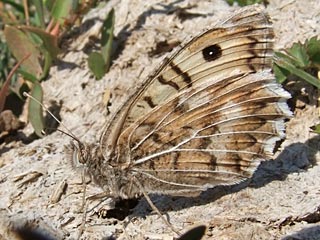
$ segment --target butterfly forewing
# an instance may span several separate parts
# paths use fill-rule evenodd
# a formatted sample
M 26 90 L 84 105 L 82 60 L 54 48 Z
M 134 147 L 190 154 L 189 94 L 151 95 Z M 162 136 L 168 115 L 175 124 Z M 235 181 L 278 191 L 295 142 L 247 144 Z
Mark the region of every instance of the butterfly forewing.
M 209 30 L 194 39 L 183 47 L 170 59 L 162 66 L 162 70 L 145 83 L 140 93 L 136 95 L 135 102 L 127 116 L 127 119 L 134 120 L 148 113 L 151 109 L 167 101 L 185 88 L 195 88 L 208 82 L 211 84 L 220 76 L 228 75 L 232 71 L 236 69 L 243 73 L 247 73 L 270 67 L 272 50 L 273 36 L 271 25 L 264 15 L 260 13 L 261 20 L 264 24 L 253 27 L 252 24 L 248 25 L 235 25 L 229 22 L 223 23 L 227 26 Z M 128 121 L 123 127 L 124 129 L 129 126 L 132 122 Z
M 275 83 L 274 78 L 270 71 L 272 56 L 273 33 L 271 24 L 266 14 L 256 7 L 240 11 L 232 17 L 188 42 L 170 58 L 130 97 L 128 102 L 118 111 L 101 138 L 101 143 L 103 154 L 112 166 L 121 166 L 129 176 L 135 176 L 143 185 L 147 192 L 159 192 L 175 194 L 205 189 L 220 184 L 232 184 L 250 176 L 260 161 L 272 152 L 275 141 L 283 137 L 284 126 L 283 119 L 291 114 L 285 102 L 291 96 Z

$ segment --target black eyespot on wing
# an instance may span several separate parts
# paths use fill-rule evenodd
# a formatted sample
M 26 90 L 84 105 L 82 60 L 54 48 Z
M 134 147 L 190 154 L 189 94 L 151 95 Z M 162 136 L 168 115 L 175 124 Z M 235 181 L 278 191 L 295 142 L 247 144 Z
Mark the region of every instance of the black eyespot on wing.
M 213 45 L 212 45 L 203 49 L 202 52 L 204 59 L 209 62 L 209 61 L 213 61 L 221 57 L 222 53 L 222 50 L 220 46 L 216 44 L 215 44 Z

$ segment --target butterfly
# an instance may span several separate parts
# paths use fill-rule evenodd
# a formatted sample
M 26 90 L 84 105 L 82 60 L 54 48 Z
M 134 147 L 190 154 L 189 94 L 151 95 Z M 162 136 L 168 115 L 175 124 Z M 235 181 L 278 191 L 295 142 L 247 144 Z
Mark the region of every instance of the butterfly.
M 147 193 L 154 193 L 185 196 L 203 191 L 218 185 L 231 185 L 251 177 L 260 162 L 271 157 L 276 141 L 285 137 L 285 129 L 284 120 L 292 115 L 286 102 L 291 96 L 276 81 L 271 71 L 274 36 L 272 24 L 267 13 L 258 6 L 251 6 L 240 10 L 231 16 L 221 21 L 212 28 L 206 30 L 183 45 L 164 61 L 160 67 L 129 96 L 127 101 L 118 109 L 104 127 L 98 145 L 77 142 L 73 146 L 73 161 L 83 165 L 92 178 L 110 197 L 128 199 Z

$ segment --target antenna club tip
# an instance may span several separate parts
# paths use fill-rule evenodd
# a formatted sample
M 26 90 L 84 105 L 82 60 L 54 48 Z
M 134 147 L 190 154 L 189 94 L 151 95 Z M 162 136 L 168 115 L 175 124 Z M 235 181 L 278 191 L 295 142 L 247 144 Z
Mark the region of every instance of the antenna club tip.
M 26 92 L 24 90 L 23 95 L 23 96 L 27 97 L 31 96 Z

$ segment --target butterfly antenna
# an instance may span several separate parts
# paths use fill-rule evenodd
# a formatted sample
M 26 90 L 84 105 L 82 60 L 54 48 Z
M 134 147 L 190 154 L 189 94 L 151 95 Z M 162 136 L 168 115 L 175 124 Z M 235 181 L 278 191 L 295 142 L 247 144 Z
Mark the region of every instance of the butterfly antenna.
M 47 112 L 54 118 L 54 120 L 64 127 L 66 130 L 66 132 L 62 130 L 58 129 L 56 129 L 60 132 L 65 134 L 75 140 L 81 145 L 82 145 L 81 141 L 73 134 L 71 130 L 58 119 L 47 107 L 35 98 L 28 93 L 27 92 L 23 92 L 23 96 L 27 97 L 31 99 L 37 103 Z

